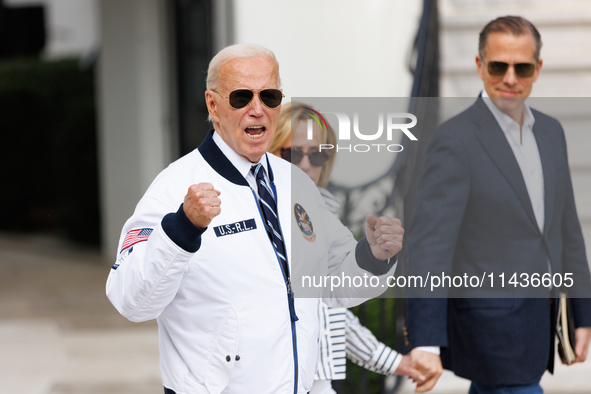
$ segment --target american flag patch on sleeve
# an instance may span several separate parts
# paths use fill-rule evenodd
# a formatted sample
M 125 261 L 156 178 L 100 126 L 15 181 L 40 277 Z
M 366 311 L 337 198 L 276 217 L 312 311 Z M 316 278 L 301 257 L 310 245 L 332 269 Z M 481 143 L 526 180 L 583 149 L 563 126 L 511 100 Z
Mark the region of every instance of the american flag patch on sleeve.
M 133 230 L 127 233 L 123 242 L 121 250 L 122 251 L 135 244 L 142 241 L 147 241 L 150 235 L 154 230 L 151 228 L 145 228 L 143 229 L 139 229 Z

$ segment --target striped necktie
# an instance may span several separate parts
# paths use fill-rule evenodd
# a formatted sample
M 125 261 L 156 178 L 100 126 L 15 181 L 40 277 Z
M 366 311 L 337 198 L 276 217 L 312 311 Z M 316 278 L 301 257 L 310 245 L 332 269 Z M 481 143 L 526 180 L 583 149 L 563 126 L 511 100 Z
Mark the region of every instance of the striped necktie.
M 254 175 L 256 180 L 259 203 L 267 232 L 269 238 L 274 247 L 277 256 L 283 268 L 288 292 L 288 297 L 291 319 L 296 322 L 298 319 L 295 313 L 295 309 L 286 255 L 286 251 L 282 233 L 279 224 L 276 203 L 272 192 L 265 181 L 264 176 L 265 168 L 260 164 L 251 167 L 251 171 Z
M 272 192 L 265 181 L 264 176 L 265 170 L 261 163 L 251 167 L 251 170 L 255 176 L 257 186 L 257 190 L 259 198 L 259 203 L 265 222 L 267 233 L 271 241 L 280 260 L 285 272 L 287 273 L 287 260 L 286 258 L 285 247 L 278 220 L 276 203 Z

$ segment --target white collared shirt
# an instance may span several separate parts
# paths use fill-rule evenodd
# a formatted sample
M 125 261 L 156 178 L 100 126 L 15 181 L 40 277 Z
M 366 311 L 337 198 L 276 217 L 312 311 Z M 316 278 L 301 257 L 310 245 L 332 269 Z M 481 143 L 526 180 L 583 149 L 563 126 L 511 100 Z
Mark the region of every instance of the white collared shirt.
M 272 190 L 270 183 L 269 172 L 267 165 L 266 152 L 257 163 L 253 163 L 233 150 L 221 137 L 216 130 L 213 135 L 213 140 L 222 152 L 237 169 L 240 173 L 247 181 L 252 189 L 258 197 L 258 190 L 255 177 L 251 171 L 251 167 L 260 163 L 263 167 L 265 169 L 264 176 L 265 181 L 269 187 L 269 190 Z
M 543 233 L 544 222 L 545 218 L 544 213 L 544 182 L 542 164 L 536 140 L 533 131 L 533 127 L 535 120 L 529 107 L 524 103 L 523 118 L 523 126 L 520 131 L 519 124 L 509 116 L 498 109 L 489 97 L 484 89 L 481 95 L 484 102 L 492 113 L 503 132 L 512 150 L 521 170 L 539 229 Z

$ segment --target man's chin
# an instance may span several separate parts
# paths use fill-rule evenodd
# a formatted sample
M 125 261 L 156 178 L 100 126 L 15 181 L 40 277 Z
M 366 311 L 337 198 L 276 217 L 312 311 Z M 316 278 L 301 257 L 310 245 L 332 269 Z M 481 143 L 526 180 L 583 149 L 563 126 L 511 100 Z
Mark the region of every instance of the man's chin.
M 264 154 L 265 154 L 268 147 L 268 143 L 265 148 L 261 147 L 261 148 L 254 149 L 250 149 L 242 155 L 245 157 L 251 162 L 253 163 L 257 163 Z

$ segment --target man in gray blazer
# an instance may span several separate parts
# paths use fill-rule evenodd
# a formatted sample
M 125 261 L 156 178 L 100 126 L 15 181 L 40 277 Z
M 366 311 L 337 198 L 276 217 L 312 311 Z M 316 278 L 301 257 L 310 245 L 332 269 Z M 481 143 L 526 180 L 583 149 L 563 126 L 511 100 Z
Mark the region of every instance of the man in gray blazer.
M 412 275 L 438 272 L 475 274 L 509 267 L 516 272 L 570 273 L 581 289 L 589 287 L 590 278 L 583 239 L 575 206 L 563 130 L 556 120 L 527 106 L 525 102 L 542 67 L 540 56 L 541 38 L 535 26 L 521 17 L 502 17 L 491 22 L 481 31 L 476 66 L 485 86 L 480 96 L 470 108 L 443 124 L 433 136 L 427 151 L 425 167 L 417 193 L 417 204 L 408 233 L 406 273 Z M 553 303 L 555 289 L 545 288 L 545 296 L 532 298 L 444 298 L 409 298 L 407 302 L 407 326 L 413 363 L 428 378 L 417 386 L 418 392 L 431 390 L 442 372 L 442 366 L 471 381 L 470 394 L 499 393 L 543 393 L 539 383 L 546 368 L 552 371 L 554 361 L 556 309 Z M 590 298 L 573 299 L 576 330 L 576 362 L 585 361 L 591 332 L 591 307 Z

